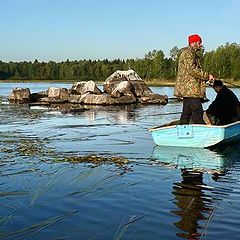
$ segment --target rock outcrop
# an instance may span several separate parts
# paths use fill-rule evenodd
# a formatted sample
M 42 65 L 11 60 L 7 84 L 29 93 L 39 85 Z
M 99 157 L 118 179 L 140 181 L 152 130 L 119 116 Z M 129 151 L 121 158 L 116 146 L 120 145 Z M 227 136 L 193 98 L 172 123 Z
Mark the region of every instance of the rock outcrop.
M 11 102 L 26 103 L 30 102 L 30 95 L 31 93 L 29 88 L 15 88 L 11 91 L 13 92 L 9 95 L 8 100 Z
M 9 96 L 9 101 L 14 102 L 42 104 L 63 103 L 79 104 L 92 105 L 117 105 L 137 103 L 154 104 L 166 104 L 168 101 L 168 97 L 165 95 L 155 94 L 140 77 L 135 71 L 131 70 L 126 71 L 122 71 L 118 70 L 107 78 L 103 85 L 103 92 L 100 90 L 94 81 L 82 82 L 78 82 L 74 83 L 70 89 L 62 88 L 51 87 L 46 91 L 31 94 L 29 89 L 13 89 L 12 93 Z
M 102 93 L 100 89 L 99 89 L 94 81 L 91 80 L 85 83 L 81 82 L 74 83 L 70 91 L 71 94 L 76 95 L 81 95 L 87 93 L 100 94 Z
M 144 96 L 145 96 L 152 92 L 150 88 L 147 85 L 134 70 L 121 71 L 119 70 L 115 72 L 107 78 L 103 85 L 104 92 L 111 94 L 112 92 L 120 83 L 125 82 L 129 82 L 131 85 L 131 90 L 137 97 Z
M 136 98 L 137 102 L 153 104 L 165 104 L 168 102 L 168 98 L 166 95 L 162 95 L 153 93 L 151 89 L 148 86 L 140 77 L 137 73 L 133 70 L 122 71 L 118 70 L 108 77 L 104 83 L 103 86 L 104 91 L 111 95 L 111 96 L 132 95 Z

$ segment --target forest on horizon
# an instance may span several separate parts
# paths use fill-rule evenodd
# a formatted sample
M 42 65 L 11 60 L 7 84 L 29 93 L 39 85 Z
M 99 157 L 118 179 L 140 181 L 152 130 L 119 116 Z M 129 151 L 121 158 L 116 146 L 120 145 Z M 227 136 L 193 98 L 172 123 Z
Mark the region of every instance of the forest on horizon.
M 111 61 L 107 59 L 103 60 L 80 60 L 56 62 L 52 61 L 46 62 L 40 62 L 36 59 L 35 61 L 11 62 L 4 62 L 0 60 L 0 80 L 66 80 L 86 81 L 90 80 L 97 81 L 103 81 L 114 72 L 117 70 L 124 70 L 133 69 L 139 74 L 142 79 L 149 80 L 153 79 L 166 80 L 174 80 L 176 76 L 178 56 L 180 49 L 176 46 L 170 50 L 170 56 L 169 58 L 165 56 L 162 50 L 154 50 L 149 52 L 141 59 L 128 59 L 124 60 L 116 59 Z M 204 71 L 210 72 L 217 78 L 225 79 L 240 80 L 240 45 L 236 43 L 228 43 L 220 46 L 215 50 L 201 54 L 201 57 Z

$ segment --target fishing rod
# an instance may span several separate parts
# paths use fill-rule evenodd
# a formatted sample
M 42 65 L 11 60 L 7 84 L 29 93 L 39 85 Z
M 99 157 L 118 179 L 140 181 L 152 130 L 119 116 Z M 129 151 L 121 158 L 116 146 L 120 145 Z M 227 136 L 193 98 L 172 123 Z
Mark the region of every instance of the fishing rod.
M 180 114 L 183 112 L 167 112 L 169 113 L 164 113 L 149 115 L 150 116 L 162 116 L 176 114 Z
M 231 82 L 225 81 L 227 80 L 217 79 L 212 80 L 214 81 L 207 80 L 206 83 L 207 85 L 212 87 L 214 83 L 215 80 L 218 80 L 222 82 L 230 85 L 236 87 L 240 87 L 240 85 L 235 84 Z
M 234 84 L 230 82 L 220 79 L 221 81 L 227 84 L 231 85 L 235 87 L 240 87 L 240 85 Z
M 162 116 L 171 115 L 180 114 L 183 112 L 167 112 L 169 113 L 164 113 L 149 115 L 152 116 Z M 221 79 L 222 82 L 226 83 L 235 87 L 240 87 L 240 85 L 237 85 L 227 81 Z M 179 99 L 175 97 L 171 97 L 167 99 L 171 100 L 175 100 L 179 101 Z M 213 84 L 208 83 L 209 86 L 212 86 Z

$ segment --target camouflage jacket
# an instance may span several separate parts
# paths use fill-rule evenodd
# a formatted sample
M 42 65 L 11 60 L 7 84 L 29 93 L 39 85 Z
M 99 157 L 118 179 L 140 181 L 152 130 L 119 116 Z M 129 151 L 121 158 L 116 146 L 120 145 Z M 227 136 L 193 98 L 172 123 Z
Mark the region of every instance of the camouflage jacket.
M 200 63 L 200 59 L 195 50 L 189 47 L 184 47 L 186 48 L 181 49 L 181 53 L 179 59 L 178 66 L 178 70 L 176 82 L 174 91 L 174 95 L 178 97 L 184 97 L 201 98 L 205 97 L 206 85 L 204 80 L 208 80 L 208 73 L 206 73 L 202 71 L 202 67 Z

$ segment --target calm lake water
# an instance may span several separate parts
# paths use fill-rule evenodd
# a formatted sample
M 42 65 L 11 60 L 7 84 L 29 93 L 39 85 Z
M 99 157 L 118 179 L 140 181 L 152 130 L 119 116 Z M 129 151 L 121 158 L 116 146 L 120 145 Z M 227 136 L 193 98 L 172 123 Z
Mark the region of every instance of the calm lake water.
M 8 104 L 7 98 L 13 87 L 29 87 L 33 93 L 44 90 L 51 86 L 57 86 L 70 88 L 71 84 L 31 83 L 0 83 L 0 239 L 74 239 L 119 239 L 139 240 L 180 239 L 239 239 L 240 231 L 240 147 L 236 145 L 214 150 L 162 147 L 155 147 L 148 128 L 162 124 L 174 119 L 179 118 L 180 114 L 167 114 L 181 112 L 182 103 L 173 101 L 164 106 L 157 105 L 139 106 L 133 105 L 118 107 L 87 107 L 76 110 L 56 107 L 30 107 L 26 105 L 18 105 Z M 87 161 L 80 163 L 69 161 L 90 155 L 110 159 L 116 156 L 130 161 L 120 166 L 107 161 L 101 164 L 93 164 Z M 164 94 L 173 97 L 173 87 L 152 88 L 154 92 Z M 211 101 L 216 96 L 212 89 L 207 89 L 207 96 Z M 239 97 L 240 89 L 232 89 Z M 204 108 L 208 107 L 209 103 L 204 103 Z

